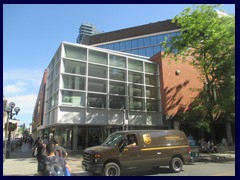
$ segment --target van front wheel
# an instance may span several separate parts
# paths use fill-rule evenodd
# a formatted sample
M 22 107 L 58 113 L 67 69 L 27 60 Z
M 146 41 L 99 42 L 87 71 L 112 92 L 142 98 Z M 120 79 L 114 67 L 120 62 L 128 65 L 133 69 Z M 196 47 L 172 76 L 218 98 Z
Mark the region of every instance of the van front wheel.
M 181 159 L 177 157 L 176 157 L 172 158 L 172 159 L 169 166 L 171 171 L 175 173 L 177 173 L 181 171 L 182 169 L 183 163 Z
M 106 164 L 103 171 L 103 175 L 106 176 L 120 176 L 120 170 L 119 166 L 115 163 L 111 162 L 111 163 Z

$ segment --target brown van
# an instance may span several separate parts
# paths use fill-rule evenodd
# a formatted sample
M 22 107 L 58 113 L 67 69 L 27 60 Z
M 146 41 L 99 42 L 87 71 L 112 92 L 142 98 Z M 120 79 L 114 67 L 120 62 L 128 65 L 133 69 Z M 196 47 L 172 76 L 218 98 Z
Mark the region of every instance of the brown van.
M 113 133 L 104 141 L 102 145 L 91 147 L 84 150 L 83 154 L 82 169 L 94 174 L 101 174 L 105 176 L 119 176 L 122 171 L 130 169 L 144 168 L 165 166 L 168 165 L 172 172 L 180 172 L 182 168 L 184 162 L 190 162 L 190 157 L 189 152 L 190 150 L 187 138 L 184 132 L 176 130 L 133 130 L 129 131 L 118 131 Z

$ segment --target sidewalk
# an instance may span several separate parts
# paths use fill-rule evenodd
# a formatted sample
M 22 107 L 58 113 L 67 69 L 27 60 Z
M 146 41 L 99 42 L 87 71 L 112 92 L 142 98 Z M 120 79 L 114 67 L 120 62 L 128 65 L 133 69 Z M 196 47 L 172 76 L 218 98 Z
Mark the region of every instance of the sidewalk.
M 235 153 L 233 152 L 228 151 L 230 152 L 218 153 L 200 153 L 198 159 L 197 158 L 194 162 L 212 161 L 235 161 Z
M 31 146 L 28 144 L 23 144 L 21 150 L 17 149 L 13 150 L 15 151 L 10 152 L 10 157 L 6 159 L 4 163 L 3 164 L 3 175 L 6 176 L 33 176 L 37 171 L 37 159 L 34 157 L 32 157 L 32 153 Z M 75 175 L 81 176 L 83 175 L 83 171 L 81 167 L 82 156 L 80 152 L 70 152 L 68 157 L 66 159 L 67 163 L 70 165 L 72 172 L 71 171 L 72 176 L 77 176 Z

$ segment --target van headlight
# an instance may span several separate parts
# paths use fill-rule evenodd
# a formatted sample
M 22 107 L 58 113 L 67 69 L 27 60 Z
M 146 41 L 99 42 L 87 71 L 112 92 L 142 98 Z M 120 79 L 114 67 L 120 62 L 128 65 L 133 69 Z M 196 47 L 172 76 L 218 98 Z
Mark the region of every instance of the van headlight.
M 95 163 L 99 163 L 101 159 L 101 154 L 94 154 L 94 161 Z

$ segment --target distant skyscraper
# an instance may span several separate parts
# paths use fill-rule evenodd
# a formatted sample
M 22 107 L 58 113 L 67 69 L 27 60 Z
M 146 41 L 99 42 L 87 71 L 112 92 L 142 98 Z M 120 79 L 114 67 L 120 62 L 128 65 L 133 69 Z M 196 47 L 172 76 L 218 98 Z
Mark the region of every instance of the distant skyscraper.
M 97 30 L 95 25 L 87 23 L 82 23 L 79 29 L 79 34 L 77 38 L 77 43 L 83 44 L 83 42 L 86 36 L 89 36 L 97 34 L 102 33 L 101 31 Z

